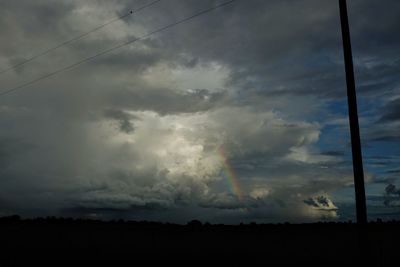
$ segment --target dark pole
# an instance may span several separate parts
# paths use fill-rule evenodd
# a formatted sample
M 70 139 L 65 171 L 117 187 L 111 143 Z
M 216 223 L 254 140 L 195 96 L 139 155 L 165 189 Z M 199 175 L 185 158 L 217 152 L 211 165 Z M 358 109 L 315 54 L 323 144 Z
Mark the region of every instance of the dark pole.
M 351 44 L 350 34 L 347 10 L 347 5 L 346 0 L 339 0 L 342 33 L 345 65 L 348 101 L 349 117 L 352 149 L 353 167 L 355 190 L 357 221 L 360 224 L 366 224 L 367 220 L 366 199 L 365 195 L 364 176 L 363 167 L 361 146 L 359 126 L 356 93 Z

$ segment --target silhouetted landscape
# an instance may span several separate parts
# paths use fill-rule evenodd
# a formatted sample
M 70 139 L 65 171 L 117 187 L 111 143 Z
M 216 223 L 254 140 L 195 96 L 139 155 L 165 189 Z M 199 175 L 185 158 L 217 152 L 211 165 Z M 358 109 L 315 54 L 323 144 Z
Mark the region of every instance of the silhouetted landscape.
M 0 266 L 27 266 L 33 264 L 45 264 L 66 265 L 104 263 L 115 264 L 123 261 L 134 262 L 145 260 L 149 263 L 158 261 L 191 263 L 184 260 L 188 258 L 197 263 L 206 263 L 214 257 L 226 263 L 264 263 L 273 266 L 281 265 L 304 264 L 320 266 L 341 266 L 363 262 L 368 266 L 396 266 L 398 259 L 397 253 L 400 234 L 400 221 L 383 222 L 379 220 L 362 227 L 350 222 L 342 223 L 284 224 L 265 224 L 215 225 L 194 220 L 183 225 L 143 221 L 139 222 L 118 220 L 114 221 L 107 221 L 50 217 L 33 219 L 22 219 L 18 216 L 0 218 L 1 254 Z

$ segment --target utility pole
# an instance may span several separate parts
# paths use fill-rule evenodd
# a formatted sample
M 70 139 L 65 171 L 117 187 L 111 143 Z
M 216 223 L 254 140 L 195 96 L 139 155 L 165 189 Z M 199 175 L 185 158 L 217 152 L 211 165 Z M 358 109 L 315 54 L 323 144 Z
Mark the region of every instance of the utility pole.
M 357 223 L 360 224 L 367 224 L 367 215 L 365 191 L 363 166 L 361 146 L 359 126 L 356 93 L 353 62 L 349 25 L 346 0 L 339 0 L 340 13 L 343 44 L 345 65 L 347 89 L 348 107 L 350 127 L 352 152 L 355 192 Z

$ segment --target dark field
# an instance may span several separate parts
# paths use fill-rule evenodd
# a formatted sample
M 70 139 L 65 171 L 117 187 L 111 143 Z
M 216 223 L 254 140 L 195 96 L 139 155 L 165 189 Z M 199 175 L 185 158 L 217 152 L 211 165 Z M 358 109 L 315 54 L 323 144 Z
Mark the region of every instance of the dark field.
M 202 224 L 196 220 L 184 225 L 179 225 L 144 222 L 105 222 L 85 220 L 53 219 L 20 220 L 15 217 L 0 219 L 1 250 L 0 255 L 0 266 L 39 266 L 43 265 L 62 266 L 76 266 L 80 265 L 91 266 L 105 265 L 110 266 L 145 266 L 159 261 L 164 265 L 183 263 L 187 266 L 198 264 L 214 265 L 218 262 L 223 265 L 251 266 L 255 264 L 265 266 L 342 266 L 363 264 L 365 266 L 400 266 L 399 258 L 400 222 L 381 223 L 375 222 L 363 227 L 348 223 L 287 224 L 267 225 L 250 224 L 233 226 Z

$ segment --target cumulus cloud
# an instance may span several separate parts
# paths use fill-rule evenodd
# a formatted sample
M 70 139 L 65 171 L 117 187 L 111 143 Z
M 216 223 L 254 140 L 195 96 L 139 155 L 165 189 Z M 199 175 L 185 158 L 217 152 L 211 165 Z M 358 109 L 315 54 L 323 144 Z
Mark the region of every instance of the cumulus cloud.
M 253 189 L 250 193 L 250 196 L 255 199 L 262 199 L 268 197 L 270 194 L 270 190 L 269 190 L 266 188 L 257 188 Z
M 395 195 L 396 195 L 400 196 L 400 189 L 397 189 L 397 188 L 394 184 L 390 184 L 386 186 L 385 191 L 388 196 Z
M 320 195 L 322 196 L 317 196 L 309 198 L 305 200 L 304 199 L 304 203 L 319 210 L 325 210 L 329 211 L 332 210 L 336 210 L 338 209 L 328 197 L 326 196 Z
M 394 184 L 390 184 L 386 186 L 385 191 L 385 195 L 383 198 L 383 204 L 387 207 L 399 207 L 400 205 L 400 199 L 399 201 L 400 194 L 400 190 Z

